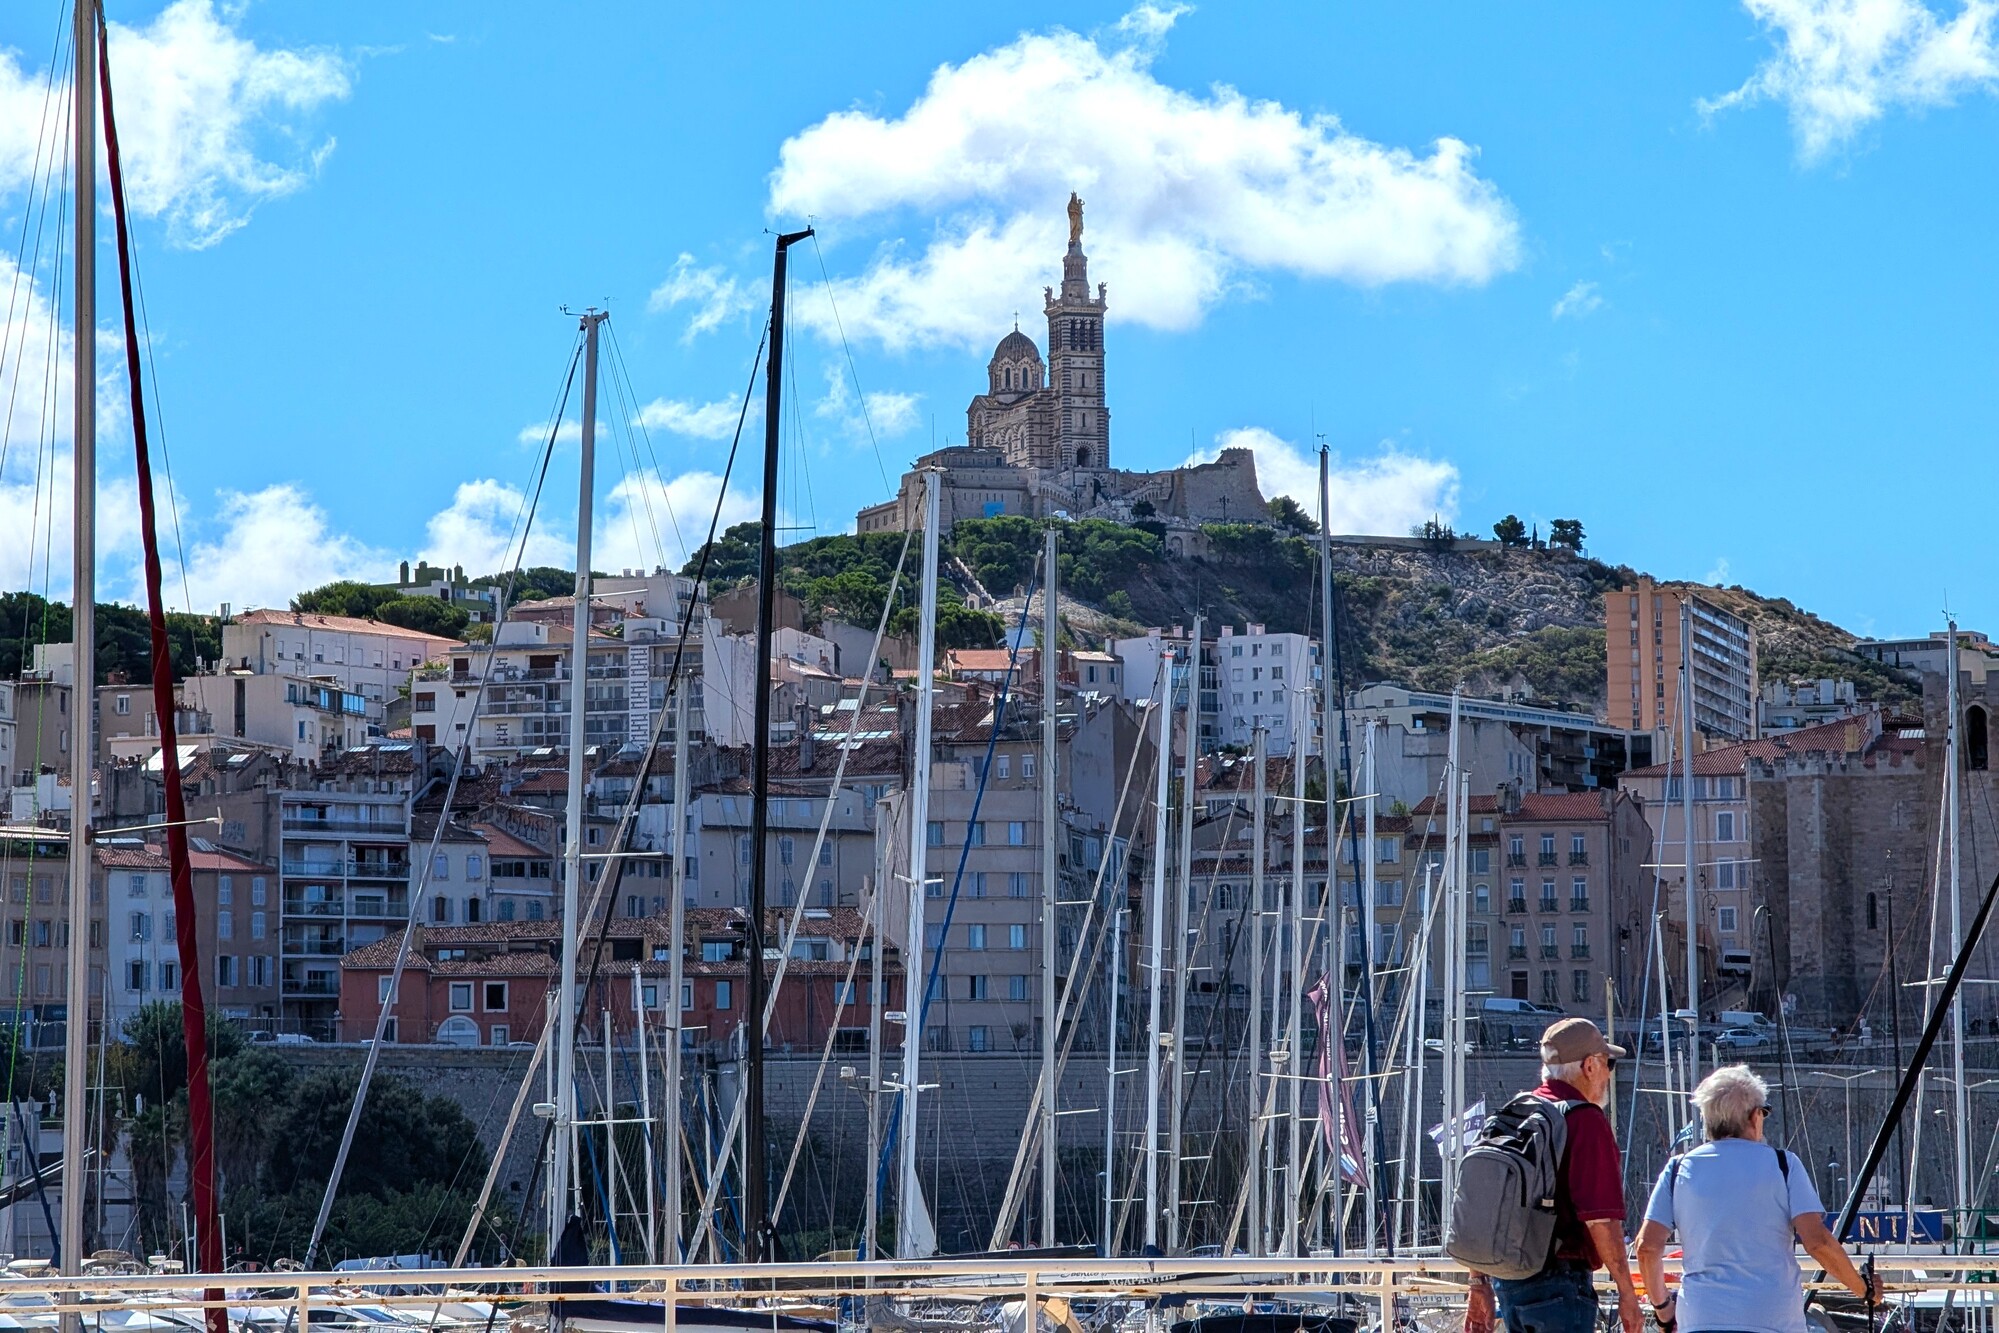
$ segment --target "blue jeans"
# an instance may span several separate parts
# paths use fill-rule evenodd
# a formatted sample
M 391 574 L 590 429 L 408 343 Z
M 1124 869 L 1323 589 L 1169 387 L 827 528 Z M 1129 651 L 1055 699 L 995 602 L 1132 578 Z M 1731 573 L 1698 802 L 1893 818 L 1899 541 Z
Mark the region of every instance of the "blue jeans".
M 1600 1310 L 1590 1271 L 1580 1264 L 1558 1261 L 1547 1270 L 1529 1279 L 1493 1281 L 1499 1317 L 1505 1321 L 1507 1333 L 1594 1333 Z

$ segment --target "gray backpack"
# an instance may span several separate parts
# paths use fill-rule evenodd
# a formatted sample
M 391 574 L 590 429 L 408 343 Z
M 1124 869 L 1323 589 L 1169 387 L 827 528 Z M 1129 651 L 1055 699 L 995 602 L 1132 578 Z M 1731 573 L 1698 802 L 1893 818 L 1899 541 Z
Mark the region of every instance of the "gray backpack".
M 1558 1101 L 1531 1092 L 1520 1094 L 1487 1119 L 1476 1142 L 1463 1156 L 1444 1241 L 1445 1251 L 1474 1270 L 1494 1278 L 1513 1280 L 1529 1278 L 1545 1270 L 1553 1250 L 1558 1169 L 1567 1145 L 1566 1115 L 1584 1101 Z

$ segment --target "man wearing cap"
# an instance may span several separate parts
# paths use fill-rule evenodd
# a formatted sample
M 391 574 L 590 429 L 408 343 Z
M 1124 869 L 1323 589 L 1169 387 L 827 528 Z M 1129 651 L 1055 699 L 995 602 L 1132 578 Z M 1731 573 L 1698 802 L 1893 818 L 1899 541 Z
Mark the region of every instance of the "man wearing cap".
M 1495 1311 L 1506 1321 L 1508 1333 L 1590 1333 L 1596 1324 L 1598 1305 L 1592 1274 L 1598 1267 L 1607 1267 L 1616 1286 L 1622 1333 L 1642 1333 L 1643 1313 L 1626 1254 L 1621 1158 L 1604 1106 L 1611 1093 L 1615 1064 L 1628 1053 L 1607 1040 L 1595 1024 L 1584 1018 L 1566 1018 L 1548 1027 L 1541 1038 L 1542 1081 L 1535 1094 L 1559 1102 L 1583 1102 L 1566 1115 L 1566 1147 L 1557 1169 L 1556 1220 L 1551 1255 L 1541 1273 L 1522 1280 L 1499 1280 L 1473 1274 L 1464 1333 L 1491 1333 Z

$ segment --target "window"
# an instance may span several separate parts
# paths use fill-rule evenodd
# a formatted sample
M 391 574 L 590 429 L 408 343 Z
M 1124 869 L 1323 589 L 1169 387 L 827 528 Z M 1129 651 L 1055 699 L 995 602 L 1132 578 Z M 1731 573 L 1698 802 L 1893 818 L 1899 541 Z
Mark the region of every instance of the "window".
M 433 922 L 439 924 L 446 924 L 452 920 L 451 901 L 448 897 L 440 896 L 433 900 Z
M 926 949 L 933 951 L 941 949 L 944 944 L 944 927 L 939 923 L 926 923 L 924 930 L 925 939 L 924 943 Z
M 1029 978 L 1025 975 L 1013 975 L 1008 978 L 1008 997 L 1009 1001 L 1024 1002 L 1029 998 L 1028 994 Z
M 1732 889 L 1737 887 L 1736 862 L 1728 860 L 1722 860 L 1716 864 L 1716 888 L 1721 889 Z
M 1588 970 L 1578 969 L 1572 973 L 1572 999 L 1579 1003 L 1588 1003 L 1591 999 L 1590 974 Z
M 251 901 L 253 906 L 265 906 L 267 902 L 267 882 L 265 877 L 257 876 L 252 878 Z
M 1581 863 L 1587 859 L 1587 835 L 1582 833 L 1572 833 L 1571 838 L 1571 860 L 1575 863 Z
M 259 987 L 268 987 L 271 983 L 271 958 L 266 955 L 251 955 L 249 959 L 249 985 Z
M 1377 837 L 1376 859 L 1378 863 L 1397 863 L 1401 858 L 1402 843 L 1400 837 Z
M 508 983 L 488 981 L 483 983 L 483 1007 L 487 1012 L 505 1011 L 508 1007 Z
M 683 1012 L 693 1010 L 693 986 L 691 982 L 683 982 L 681 992 L 680 1007 Z
M 127 989 L 136 992 L 144 992 L 147 988 L 148 965 L 142 960 L 133 960 L 128 963 Z
M 134 941 L 146 941 L 152 939 L 152 919 L 149 913 L 131 913 L 130 918 L 130 938 Z M 9 941 L 16 944 L 22 943 L 20 938 L 14 938 Z M 20 923 L 10 923 L 10 926 L 16 926 Z M 10 929 L 10 936 L 15 932 Z
M 968 1049 L 973 1052 L 985 1052 L 991 1050 L 990 1035 L 990 1029 L 984 1025 L 972 1025 L 968 1031 Z
M 439 852 L 434 858 L 432 876 L 433 880 L 444 881 L 449 880 L 449 861 L 447 853 Z
M 1023 872 L 1010 872 L 1008 878 L 1008 893 L 1011 898 L 1024 898 L 1028 896 L 1028 875 Z
M 1010 756 L 1004 752 L 996 756 L 996 777 L 1001 780 L 1007 780 L 1010 776 Z
M 833 865 L 833 846 L 830 839 L 821 843 L 818 856 L 818 864 L 822 867 L 829 867 Z
M 377 978 L 378 982 L 377 989 L 378 993 L 377 1004 L 389 1004 L 391 988 L 391 975 L 384 974 Z
M 1008 947 L 1013 950 L 1025 950 L 1027 946 L 1027 926 L 1023 924 L 1014 924 L 1008 926 Z
M 232 955 L 218 955 L 217 960 L 217 986 L 225 988 L 234 988 L 237 984 L 237 958 Z
M 36 920 L 33 924 L 33 940 L 36 947 L 50 947 L 53 933 L 50 920 Z
M 222 906 L 230 906 L 233 901 L 233 881 L 231 876 L 221 874 L 218 878 L 217 891 L 217 903 Z
M 483 860 L 480 854 L 467 854 L 466 861 L 466 879 L 470 881 L 479 881 L 483 876 Z
M 1023 779 L 1032 780 L 1037 776 L 1037 763 L 1036 756 L 1030 752 L 1021 755 L 1021 775 Z
M 1489 884 L 1480 883 L 1474 886 L 1473 903 L 1474 911 L 1481 913 L 1487 913 L 1491 911 Z
M 925 897 L 930 898 L 941 898 L 943 894 L 943 884 L 940 878 L 932 876 L 925 879 Z
M 1571 911 L 1587 911 L 1589 907 L 1589 883 L 1587 878 L 1579 876 L 1572 879 L 1571 890 Z
M 488 1041 L 491 1046 L 504 1046 L 508 1044 L 510 1039 L 510 1028 L 504 1024 L 495 1024 L 490 1027 Z
M 1377 881 L 1376 890 L 1376 907 L 1400 907 L 1403 902 L 1403 881 L 1398 878 Z M 1478 910 L 1490 910 L 1488 905 Z
M 1540 864 L 1553 864 L 1555 856 L 1555 835 L 1551 833 L 1540 834 L 1539 847 Z
M 470 1012 L 473 1007 L 473 984 L 469 982 L 454 982 L 449 984 L 449 1009 L 453 1012 Z
M 739 863 L 747 866 L 753 863 L 752 839 L 747 836 L 739 836 L 737 840 L 738 858 Z
M 1590 948 L 1588 925 L 1579 923 L 1572 927 L 1572 957 L 1581 958 L 1588 957 Z
M 971 950 L 985 950 L 987 946 L 987 927 L 983 924 L 970 924 L 967 929 L 967 948 Z
M 971 897 L 982 899 L 985 895 L 985 872 L 969 872 L 965 878 L 966 893 Z
M 927 844 L 931 846 L 942 846 L 944 841 L 944 830 L 942 821 L 930 820 L 927 825 L 926 834 Z
M 1489 848 L 1476 848 L 1471 850 L 1470 860 L 1473 873 L 1480 874 L 1490 873 L 1491 865 L 1491 853 Z
M 783 836 L 778 839 L 780 860 L 782 865 L 787 866 L 794 864 L 795 856 L 795 840 L 788 836 Z
M 1540 935 L 1541 948 L 1543 957 L 1553 957 L 1558 955 L 1558 947 L 1556 928 L 1553 924 L 1541 926 Z
M 980 1001 L 988 999 L 988 978 L 983 975 L 972 975 L 967 977 L 968 984 L 967 999 Z
M 1732 935 L 1738 932 L 1738 908 L 1731 906 L 1726 906 L 1718 908 L 1718 923 L 1721 934 Z
M 1715 814 L 1715 841 L 1725 843 L 1735 841 L 1735 812 L 1723 810 Z
M 717 980 L 714 984 L 714 1008 L 718 1011 L 726 1011 L 732 1008 L 732 982 L 728 980 Z
M 1558 910 L 1555 883 L 1554 879 L 1550 878 L 1541 881 L 1540 904 L 1540 910 L 1550 912 Z
M 986 829 L 984 820 L 968 824 L 967 831 L 967 845 L 971 847 L 983 847 L 986 843 Z
M 1541 974 L 1541 1002 L 1550 1005 L 1559 1004 L 1560 998 L 1558 983 L 1558 973 L 1554 970 L 1543 970 Z
M 147 891 L 145 874 L 134 874 L 129 876 L 128 897 L 142 898 L 146 896 Z M 47 886 L 43 878 L 38 877 L 37 890 L 46 895 Z
M 545 911 L 545 905 L 541 899 L 530 899 L 527 904 L 527 919 L 532 922 L 537 922 L 544 919 Z
M 1010 821 L 1008 825 L 1008 844 L 1014 846 L 1022 846 L 1027 844 L 1026 830 L 1027 826 L 1026 821 Z

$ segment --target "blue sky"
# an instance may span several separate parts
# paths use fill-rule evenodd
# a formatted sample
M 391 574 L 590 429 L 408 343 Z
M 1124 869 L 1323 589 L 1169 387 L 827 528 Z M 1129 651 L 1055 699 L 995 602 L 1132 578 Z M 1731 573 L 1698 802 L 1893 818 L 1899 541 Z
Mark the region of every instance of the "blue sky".
M 1992 7 L 1882 0 L 1572 9 L 1471 6 L 598 6 L 174 4 L 110 0 L 157 368 L 194 606 L 265 604 L 336 574 L 384 575 L 402 557 L 496 565 L 575 334 L 559 307 L 609 302 L 631 393 L 600 464 L 599 566 L 674 558 L 703 525 L 768 296 L 769 229 L 814 217 L 822 236 L 794 256 L 796 418 L 780 497 L 790 525 L 837 532 L 929 443 L 962 438 L 964 406 L 1015 309 L 1039 341 L 1038 293 L 1057 278 L 1068 189 L 1085 197 L 1093 279 L 1109 283 L 1108 381 L 1115 463 L 1160 468 L 1231 442 L 1256 446 L 1268 492 L 1294 488 L 1316 434 L 1339 456 L 1338 527 L 1391 532 L 1434 510 L 1480 532 L 1502 515 L 1582 518 L 1595 553 L 1667 576 L 1741 581 L 1869 633 L 1920 632 L 1950 603 L 1970 626 L 1999 627 L 1975 509 L 1943 500 L 1990 489 L 1999 278 L 1989 237 L 1999 133 Z M 57 4 L 29 0 L 0 9 L 0 265 L 20 244 Z M 34 287 L 19 286 L 0 390 L 25 366 L 0 488 L 0 581 L 28 579 L 40 352 L 47 343 L 47 254 Z M 563 559 L 576 462 L 561 452 L 532 558 Z M 106 520 L 104 588 L 132 589 L 129 520 Z M 129 502 L 129 445 L 107 425 L 106 509 Z M 754 455 L 726 512 L 754 512 Z

